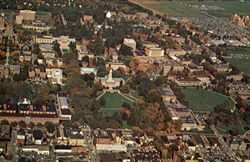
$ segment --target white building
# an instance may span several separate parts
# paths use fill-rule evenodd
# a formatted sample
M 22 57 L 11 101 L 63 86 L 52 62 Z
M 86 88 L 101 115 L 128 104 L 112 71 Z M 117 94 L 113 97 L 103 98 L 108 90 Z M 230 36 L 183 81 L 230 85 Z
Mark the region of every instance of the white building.
M 125 82 L 126 81 L 122 78 L 113 78 L 112 75 L 112 70 L 110 70 L 109 75 L 105 77 L 96 77 L 95 80 L 96 82 L 100 81 L 105 88 L 106 86 L 109 90 L 113 90 L 113 88 L 119 87 L 121 83 L 124 84 Z
M 163 57 L 164 55 L 164 50 L 160 48 L 146 48 L 146 51 L 145 52 L 148 57 Z
M 130 47 L 134 50 L 136 50 L 136 43 L 134 39 L 129 39 L 125 38 L 123 44 Z
M 62 51 L 63 53 L 64 51 L 65 50 L 69 50 L 70 49 L 69 46 L 71 42 L 76 42 L 75 38 L 71 38 L 68 36 L 60 36 L 58 37 L 53 37 L 54 42 L 56 40 L 57 40 L 60 46 L 60 48 Z
M 97 72 L 97 69 L 95 68 L 83 68 L 83 66 L 80 70 L 80 71 L 82 75 L 87 74 L 89 74 L 94 73 L 96 76 Z
M 21 10 L 19 14 L 21 17 L 22 15 L 23 20 L 26 20 L 31 21 L 35 20 L 35 16 L 36 12 L 35 11 L 27 10 Z
M 69 109 L 69 104 L 67 100 L 67 97 L 58 97 L 58 104 L 60 109 Z
M 63 80 L 62 69 L 48 69 L 47 67 L 46 72 L 47 76 L 53 85 L 54 84 L 61 84 L 61 85 L 63 84 L 62 81 Z
M 121 152 L 127 152 L 127 146 L 123 144 L 96 144 L 96 150 L 99 151 L 106 151 Z

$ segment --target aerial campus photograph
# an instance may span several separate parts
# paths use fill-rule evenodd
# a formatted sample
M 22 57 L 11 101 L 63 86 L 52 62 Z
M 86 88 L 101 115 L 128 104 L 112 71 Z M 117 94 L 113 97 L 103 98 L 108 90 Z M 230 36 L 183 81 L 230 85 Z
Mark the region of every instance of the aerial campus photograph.
M 0 162 L 250 162 L 250 0 L 0 0 Z

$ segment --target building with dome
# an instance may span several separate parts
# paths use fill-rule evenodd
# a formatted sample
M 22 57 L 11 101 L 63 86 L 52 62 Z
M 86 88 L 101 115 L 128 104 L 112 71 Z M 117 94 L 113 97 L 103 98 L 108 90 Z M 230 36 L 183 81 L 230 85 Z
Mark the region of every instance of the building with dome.
M 125 83 L 125 80 L 122 78 L 113 78 L 112 75 L 112 69 L 110 70 L 108 75 L 104 77 L 97 77 L 95 78 L 95 82 L 96 82 L 100 81 L 101 83 L 104 87 L 108 88 L 108 90 L 114 90 L 112 89 L 116 88 Z

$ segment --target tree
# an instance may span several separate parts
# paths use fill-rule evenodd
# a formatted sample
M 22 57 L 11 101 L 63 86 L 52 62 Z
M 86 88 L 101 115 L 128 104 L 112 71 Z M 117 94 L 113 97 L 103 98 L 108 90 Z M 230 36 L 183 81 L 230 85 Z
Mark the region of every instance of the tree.
M 145 95 L 146 101 L 147 101 L 151 103 L 156 103 L 156 102 L 160 103 L 161 101 L 161 96 L 159 92 L 158 93 L 157 89 L 153 89 L 149 90 L 149 92 Z
M 133 56 L 132 48 L 123 44 L 122 46 L 121 44 L 120 50 L 117 52 L 120 53 L 121 55 L 128 56 Z
M 97 76 L 99 77 L 103 77 L 107 75 L 108 73 L 105 66 L 99 66 L 97 70 Z
M 106 101 L 104 97 L 101 97 L 99 100 L 99 102 L 102 108 L 103 107 L 106 105 Z
M 99 56 L 104 53 L 104 45 L 102 39 L 99 39 L 95 40 L 96 41 L 90 43 L 90 51 L 94 53 L 94 55 Z
M 125 84 L 121 86 L 120 90 L 124 93 L 129 93 L 130 91 L 130 85 L 129 84 Z
M 44 124 L 47 129 L 48 132 L 50 133 L 54 133 L 55 129 L 55 125 L 51 122 L 46 121 L 45 124 Z
M 122 107 L 124 108 L 128 108 L 129 110 L 131 106 L 126 102 L 123 102 Z
M 26 74 L 22 73 L 18 74 L 14 74 L 13 79 L 15 81 L 25 81 L 26 80 L 28 76 Z
M 41 52 L 41 48 L 40 50 L 39 44 L 35 43 L 34 45 L 33 43 L 33 53 L 37 55 L 39 55 Z
M 11 124 L 11 127 L 16 127 L 17 126 L 17 122 L 13 121 L 15 122 L 11 122 L 10 126 Z
M 7 120 L 2 120 L 1 123 L 3 125 L 9 125 L 9 121 Z
M 57 40 L 53 42 L 53 49 L 56 53 L 56 57 L 61 57 L 62 55 L 61 48 L 60 50 L 60 45 Z
M 155 83 L 156 86 L 161 86 L 167 83 L 167 80 L 165 76 L 160 76 L 156 78 Z
M 73 54 L 77 54 L 76 43 L 74 42 L 70 42 L 69 46 Z
M 19 121 L 18 124 L 21 128 L 25 128 L 26 127 L 26 123 L 23 121 Z

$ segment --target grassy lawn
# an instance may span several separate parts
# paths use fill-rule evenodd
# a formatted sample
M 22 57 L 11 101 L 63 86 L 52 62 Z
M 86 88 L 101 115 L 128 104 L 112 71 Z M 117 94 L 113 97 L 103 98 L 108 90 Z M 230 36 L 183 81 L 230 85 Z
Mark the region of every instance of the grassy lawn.
M 228 53 L 231 54 L 250 54 L 250 48 L 248 47 L 229 47 L 227 50 Z
M 182 88 L 182 93 L 186 96 L 186 100 L 189 102 L 189 106 L 195 111 L 205 111 L 212 112 L 214 107 L 217 105 L 221 104 L 226 101 L 229 101 L 231 109 L 233 109 L 234 105 L 233 101 L 227 98 L 227 97 L 212 91 L 205 90 L 193 88 Z
M 232 129 L 233 127 L 232 128 L 223 124 L 219 124 L 221 125 L 217 126 L 217 128 L 220 134 L 221 133 L 223 133 L 221 134 L 226 133 Z M 243 135 L 245 132 L 243 128 L 240 124 L 239 122 L 239 124 L 234 127 L 239 131 L 237 132 L 241 135 Z
M 38 11 L 36 13 L 37 16 L 46 16 L 51 17 L 52 16 L 50 12 Z
M 236 67 L 240 70 L 245 73 L 250 74 L 250 67 L 249 69 L 250 65 L 250 59 L 237 59 L 231 58 L 226 60 L 232 65 Z
M 245 15 L 245 16 L 250 15 L 250 1 L 241 2 L 239 1 L 204 1 L 200 2 L 188 2 L 189 4 L 204 5 L 202 4 L 207 5 L 218 6 L 225 9 L 225 11 L 219 11 L 216 13 L 220 13 L 222 14 L 215 15 L 213 15 L 218 17 L 222 16 L 223 17 L 227 15 L 228 15 L 230 18 L 231 14 Z
M 120 109 L 118 108 L 122 108 L 123 101 L 124 102 L 126 102 L 132 106 L 133 104 L 133 102 L 132 102 L 126 98 L 117 93 L 107 93 L 102 96 L 103 98 L 104 96 L 106 103 L 104 108 L 112 108 L 112 109 L 116 108 Z
M 141 6 L 151 10 L 156 13 L 161 14 L 165 14 L 170 17 L 205 17 L 207 16 L 197 11 L 196 10 L 180 4 L 180 2 L 175 1 L 157 0 L 128 0 L 130 1 Z

